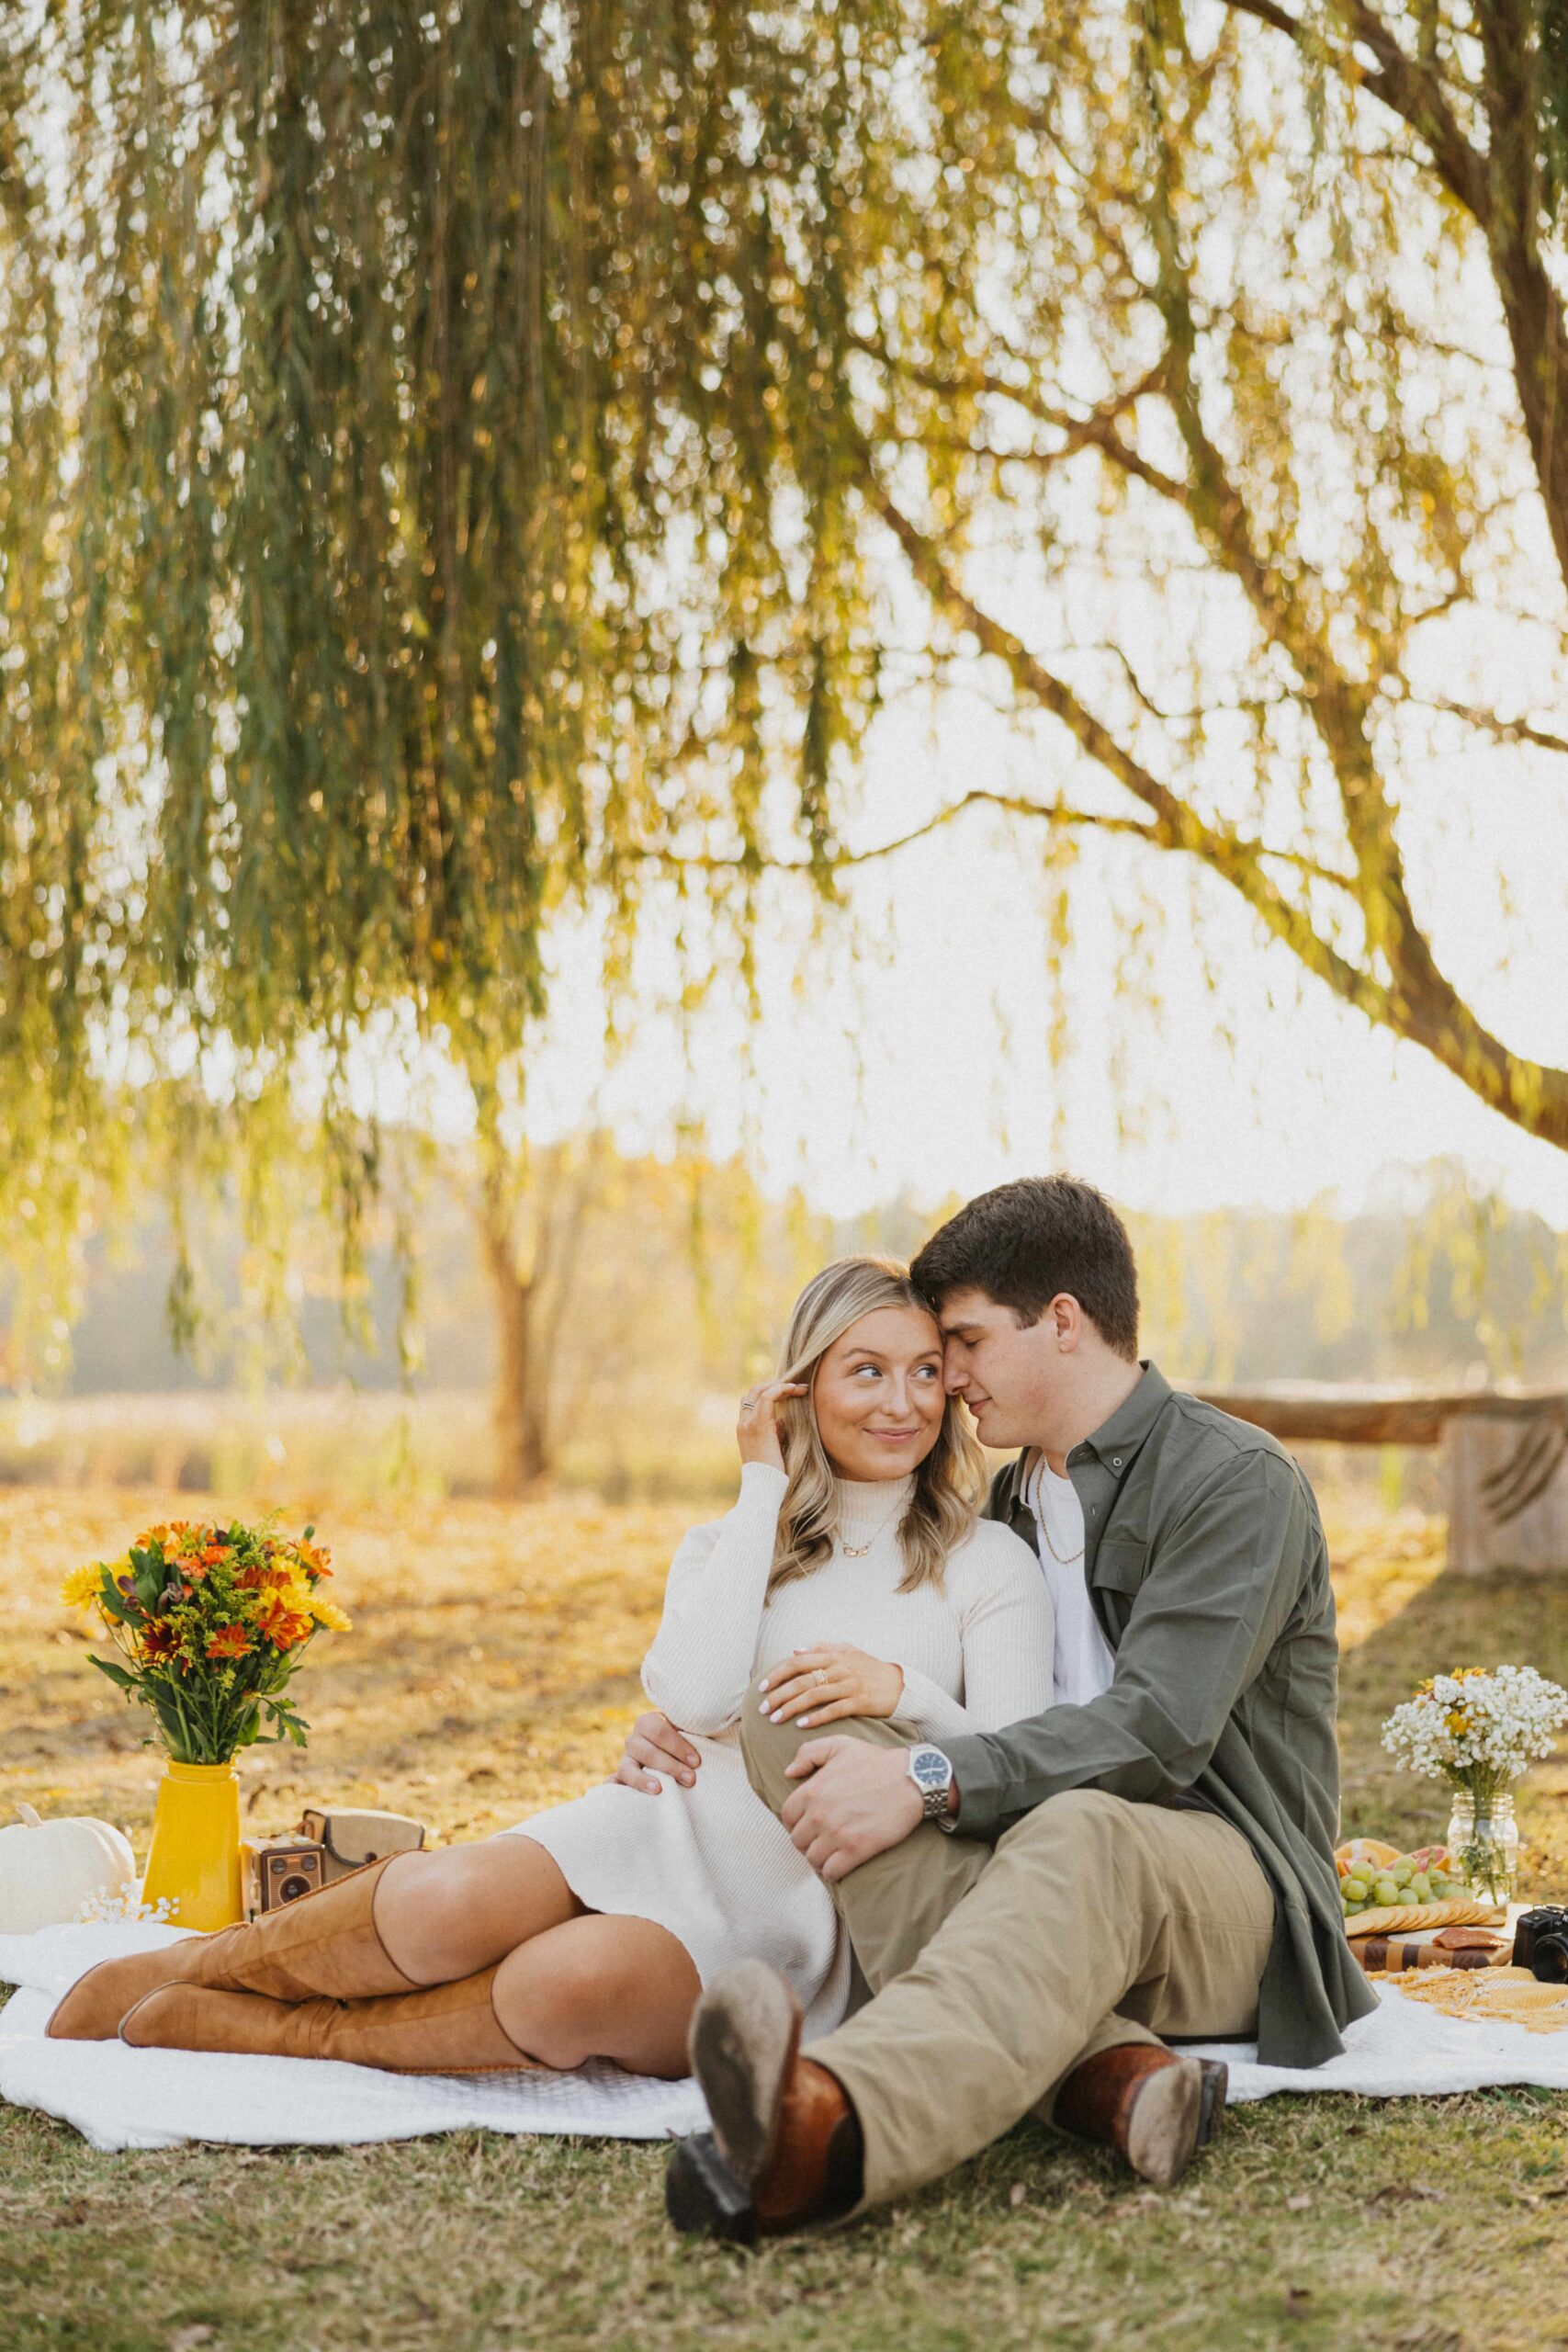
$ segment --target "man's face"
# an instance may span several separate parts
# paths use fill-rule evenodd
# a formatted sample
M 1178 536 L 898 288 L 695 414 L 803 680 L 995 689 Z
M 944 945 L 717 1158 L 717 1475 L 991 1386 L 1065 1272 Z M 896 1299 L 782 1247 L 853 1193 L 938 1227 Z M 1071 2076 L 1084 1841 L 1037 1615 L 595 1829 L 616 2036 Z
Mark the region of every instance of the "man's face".
M 1055 1421 L 1075 1368 L 1077 1330 L 1082 1315 L 1074 1299 L 1054 1300 L 1033 1325 L 1021 1326 L 1012 1310 L 974 1288 L 953 1293 L 943 1301 L 939 1317 L 943 1341 L 943 1374 L 948 1392 L 962 1396 L 974 1415 L 979 1437 L 987 1447 L 1003 1449 L 1043 1442 Z M 1063 1308 L 1072 1329 L 1063 1329 Z

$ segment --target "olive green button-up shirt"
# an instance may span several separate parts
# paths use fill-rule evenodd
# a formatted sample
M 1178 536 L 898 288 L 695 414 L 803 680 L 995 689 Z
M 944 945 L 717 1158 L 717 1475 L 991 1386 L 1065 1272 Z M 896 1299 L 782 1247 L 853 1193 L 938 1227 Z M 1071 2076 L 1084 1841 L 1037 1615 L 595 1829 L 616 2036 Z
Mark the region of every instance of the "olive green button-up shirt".
M 1059 1705 L 998 1731 L 946 1741 L 960 1791 L 959 1831 L 993 1838 L 1053 1793 L 1086 1786 L 1149 1804 L 1204 1804 L 1247 1836 L 1276 1892 L 1276 1930 L 1259 1996 L 1259 2057 L 1264 2064 L 1308 2068 L 1340 2052 L 1340 2028 L 1375 2007 L 1375 1996 L 1346 1944 L 1333 1851 L 1338 1827 L 1337 1650 L 1327 1551 L 1314 1496 L 1297 1464 L 1271 1436 L 1189 1396 L 1176 1392 L 1151 1363 L 1123 1406 L 1066 1457 L 1086 1524 L 1083 1566 L 1093 1608 L 1116 1659 L 1111 1689 L 1083 1705 Z M 1036 1546 L 1036 1525 L 1024 1494 L 1034 1457 L 1023 1455 L 994 1480 L 987 1511 Z

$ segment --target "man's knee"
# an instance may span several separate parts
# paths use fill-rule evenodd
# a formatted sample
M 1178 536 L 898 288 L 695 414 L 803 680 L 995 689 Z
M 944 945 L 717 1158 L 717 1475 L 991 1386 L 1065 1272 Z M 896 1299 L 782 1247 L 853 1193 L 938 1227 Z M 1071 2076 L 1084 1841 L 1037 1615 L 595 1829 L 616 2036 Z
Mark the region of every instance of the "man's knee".
M 1134 1831 L 1135 1808 L 1127 1801 L 1096 1789 L 1083 1788 L 1061 1792 L 1042 1801 L 998 1840 L 998 1852 L 1017 1844 L 1057 1843 L 1110 1852 Z
M 908 1747 L 917 1736 L 910 1726 L 897 1719 L 851 1717 L 806 1729 L 796 1721 L 775 1724 L 768 1721 L 763 1696 L 753 1688 L 747 1691 L 739 1728 L 741 1751 L 751 1787 L 775 1815 L 799 1783 L 787 1776 L 787 1768 L 802 1747 L 813 1739 L 847 1736 L 880 1745 Z

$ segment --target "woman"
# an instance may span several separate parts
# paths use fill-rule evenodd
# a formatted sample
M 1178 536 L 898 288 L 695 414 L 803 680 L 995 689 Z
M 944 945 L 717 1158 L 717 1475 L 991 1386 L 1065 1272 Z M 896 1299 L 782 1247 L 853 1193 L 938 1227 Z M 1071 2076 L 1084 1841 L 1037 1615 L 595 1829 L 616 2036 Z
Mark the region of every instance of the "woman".
M 570 2067 L 597 2055 L 645 2075 L 683 2075 L 688 2018 L 703 1984 L 739 1957 L 762 1957 L 783 1971 L 820 2032 L 843 2011 L 850 1962 L 829 1893 L 747 1783 L 738 1729 L 750 1682 L 761 1679 L 771 1715 L 814 1727 L 852 1714 L 898 1717 L 915 1737 L 996 1728 L 1048 1704 L 1053 1682 L 1050 1603 L 1032 1553 L 1006 1529 L 976 1517 L 984 1462 L 957 1402 L 943 1391 L 940 1332 L 901 1266 L 863 1257 L 829 1266 L 806 1287 L 793 1312 L 781 1377 L 742 1401 L 740 1497 L 724 1521 L 690 1532 L 671 1566 L 662 1622 L 643 1669 L 649 1697 L 693 1736 L 704 1758 L 691 1788 L 669 1788 L 660 1803 L 614 1781 L 479 1843 L 390 1858 L 254 1924 L 100 1965 L 72 1988 L 50 2022 L 50 2034 L 152 2046 L 329 2056 L 410 2072 Z

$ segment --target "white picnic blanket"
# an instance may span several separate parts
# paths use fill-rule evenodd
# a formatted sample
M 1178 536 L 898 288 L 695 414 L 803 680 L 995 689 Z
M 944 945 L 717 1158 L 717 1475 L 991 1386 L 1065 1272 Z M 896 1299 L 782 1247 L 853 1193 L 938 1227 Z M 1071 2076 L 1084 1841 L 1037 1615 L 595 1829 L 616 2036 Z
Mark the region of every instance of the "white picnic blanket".
M 51 2042 L 43 2030 L 58 1998 L 87 1968 L 110 1956 L 178 1939 L 176 1930 L 142 1925 L 107 1923 L 51 1928 L 26 1937 L 0 1937 L 0 1982 L 21 1986 L 0 2013 L 0 2098 L 69 2121 L 100 2150 L 165 2147 L 194 2140 L 257 2145 L 368 2143 L 477 2127 L 509 2132 L 655 2140 L 701 2128 L 706 2114 L 695 2084 L 632 2076 L 607 2064 L 560 2075 L 411 2076 L 332 2062 L 130 2049 L 118 2042 Z M 1280 2093 L 1351 2092 L 1383 2097 L 1451 2094 L 1493 2085 L 1525 2084 L 1568 2089 L 1568 2032 L 1533 2035 L 1521 2027 L 1449 2018 L 1402 1997 L 1392 1986 L 1380 1988 L 1379 2009 L 1348 2029 L 1343 2055 L 1308 2072 L 1259 2066 L 1253 2044 L 1206 2044 L 1203 2052 L 1229 2062 L 1229 2099 L 1245 2103 Z
M 44 2029 L 60 1997 L 83 1973 L 104 1959 L 180 1939 L 174 1928 L 112 1922 L 53 1927 L 28 1936 L 0 1936 L 0 1983 L 20 1986 L 0 2012 L 0 2098 L 48 2113 L 72 2124 L 97 2149 L 163 2148 L 195 2140 L 255 2145 L 333 2145 L 406 2139 L 474 2127 L 509 2132 L 655 2140 L 703 2127 L 707 2113 L 696 2084 L 631 2075 L 605 2062 L 567 2074 L 407 2075 L 336 2062 L 132 2049 L 119 2042 L 50 2041 Z

